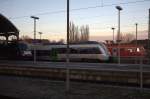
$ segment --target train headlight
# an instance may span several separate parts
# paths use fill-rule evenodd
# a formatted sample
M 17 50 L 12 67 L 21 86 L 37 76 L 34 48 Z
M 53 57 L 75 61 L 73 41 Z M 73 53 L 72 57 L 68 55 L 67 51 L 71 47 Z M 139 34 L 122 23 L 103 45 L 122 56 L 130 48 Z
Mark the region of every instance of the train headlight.
M 23 51 L 23 56 L 32 56 L 32 55 L 31 51 Z

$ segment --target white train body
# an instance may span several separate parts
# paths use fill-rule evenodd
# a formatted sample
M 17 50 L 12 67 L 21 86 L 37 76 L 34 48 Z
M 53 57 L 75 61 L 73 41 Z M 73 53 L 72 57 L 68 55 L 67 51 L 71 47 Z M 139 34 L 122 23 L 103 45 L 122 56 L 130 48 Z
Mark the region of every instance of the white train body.
M 96 43 L 92 44 L 85 43 L 81 44 L 70 44 L 70 49 L 69 49 L 70 51 L 69 56 L 70 60 L 75 60 L 80 61 L 87 60 L 91 60 L 108 61 L 110 56 L 110 55 L 106 47 L 103 43 Z M 30 51 L 31 49 L 33 53 L 34 48 L 35 48 L 37 55 L 37 59 L 46 60 L 65 60 L 67 55 L 66 54 L 67 50 L 66 52 L 67 45 L 63 44 L 61 45 L 37 45 L 33 46 L 35 45 L 30 45 Z

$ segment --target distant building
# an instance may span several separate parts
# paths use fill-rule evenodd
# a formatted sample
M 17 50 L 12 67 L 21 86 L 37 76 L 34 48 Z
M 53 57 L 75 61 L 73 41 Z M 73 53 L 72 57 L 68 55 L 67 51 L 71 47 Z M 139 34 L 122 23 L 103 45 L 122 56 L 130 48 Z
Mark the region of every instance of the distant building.
M 60 41 L 56 42 L 58 41 L 50 41 L 47 39 L 35 39 L 37 40 L 31 39 L 22 39 L 24 40 L 20 40 L 25 42 L 31 44 L 37 43 L 36 44 L 49 45 L 53 45 L 60 44 L 64 44 L 64 43 Z
M 47 39 L 41 39 L 43 40 L 39 39 L 35 39 L 37 40 L 31 39 L 25 39 L 21 41 L 24 41 L 31 44 L 37 43 L 38 44 L 49 44 L 51 42 Z

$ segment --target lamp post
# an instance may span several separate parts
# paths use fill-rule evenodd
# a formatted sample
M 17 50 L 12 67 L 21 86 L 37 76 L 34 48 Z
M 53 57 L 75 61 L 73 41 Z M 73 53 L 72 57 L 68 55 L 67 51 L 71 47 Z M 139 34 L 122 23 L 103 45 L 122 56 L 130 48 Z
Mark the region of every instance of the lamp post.
M 149 19 L 148 24 L 148 57 L 150 60 L 150 8 L 149 10 L 149 14 L 148 21 Z
M 114 42 L 114 32 L 115 28 L 114 27 L 110 28 L 113 30 L 113 44 Z
M 40 40 L 43 39 L 41 38 L 43 33 L 42 32 L 38 32 L 40 36 Z
M 135 23 L 136 29 L 136 47 L 137 45 L 137 29 L 138 23 Z
M 137 51 L 137 29 L 138 23 L 135 23 L 136 29 L 136 53 Z M 137 55 L 136 57 L 136 64 L 137 62 Z
M 33 18 L 34 22 L 34 63 L 36 63 L 36 51 L 35 47 L 36 37 L 36 20 L 40 19 L 38 18 L 40 17 L 32 16 L 30 17 Z
M 137 33 L 138 29 L 137 31 L 138 27 L 138 23 L 135 24 L 136 28 L 136 51 L 137 49 Z
M 118 11 L 118 32 L 117 36 L 118 48 L 118 64 L 120 64 L 120 40 L 121 42 L 120 35 L 120 11 L 123 10 L 122 7 L 118 6 L 116 6 L 116 8 Z

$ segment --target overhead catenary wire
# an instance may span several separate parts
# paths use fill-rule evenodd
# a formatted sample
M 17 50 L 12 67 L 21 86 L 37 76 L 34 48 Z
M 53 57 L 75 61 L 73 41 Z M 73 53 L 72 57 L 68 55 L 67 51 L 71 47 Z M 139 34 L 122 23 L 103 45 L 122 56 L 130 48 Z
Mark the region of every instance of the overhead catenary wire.
M 70 9 L 70 11 L 77 11 L 82 10 L 93 9 L 103 7 L 107 7 L 117 5 L 123 5 L 132 4 L 145 2 L 149 2 L 150 0 L 139 0 L 137 1 L 125 2 L 121 3 L 107 4 L 100 5 L 94 6 L 85 7 L 81 8 Z M 53 14 L 64 13 L 67 11 L 65 10 L 57 10 L 59 11 L 46 12 L 33 14 L 36 15 L 44 15 Z M 32 15 L 27 15 L 23 16 L 15 17 L 11 17 L 8 19 L 16 19 L 25 18 L 30 16 Z
M 108 26 L 108 25 L 105 27 L 103 27 L 91 28 L 96 30 L 105 29 L 109 29 L 113 26 Z M 122 27 L 127 28 L 133 28 L 135 26 L 131 25 L 122 25 Z M 147 24 L 145 23 L 141 25 L 140 23 L 140 26 L 147 26 Z M 112 27 L 117 28 L 117 26 L 114 26 Z

